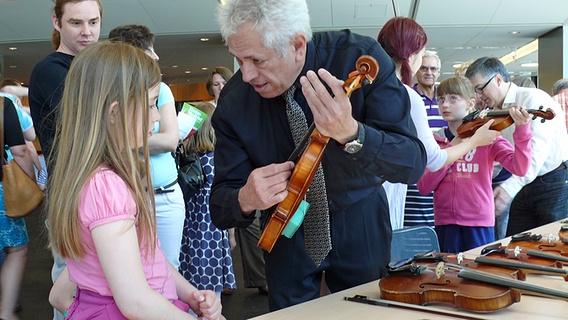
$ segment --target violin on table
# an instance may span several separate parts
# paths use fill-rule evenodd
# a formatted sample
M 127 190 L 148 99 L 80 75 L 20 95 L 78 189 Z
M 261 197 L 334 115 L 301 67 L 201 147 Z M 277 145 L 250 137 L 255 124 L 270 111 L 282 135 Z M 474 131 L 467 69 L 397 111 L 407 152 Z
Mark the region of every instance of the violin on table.
M 558 240 L 555 236 L 550 234 L 545 237 L 539 234 L 534 234 L 530 232 L 524 232 L 512 236 L 507 248 L 513 248 L 517 246 L 528 249 L 534 249 L 531 251 L 531 255 L 535 256 L 539 255 L 538 251 L 549 253 L 555 253 L 560 255 L 563 257 L 568 257 L 568 239 L 564 239 Z
M 411 261 L 404 265 L 392 265 L 389 273 L 379 281 L 380 295 L 381 299 L 389 300 L 419 305 L 438 303 L 450 304 L 459 309 L 479 313 L 486 313 L 499 310 L 520 301 L 522 294 L 527 294 L 564 300 L 568 302 L 568 292 L 548 288 L 528 283 L 517 279 L 515 273 L 510 270 L 496 267 L 492 271 L 479 269 L 476 265 L 465 260 L 459 261 L 459 254 L 456 263 L 444 261 L 429 263 Z
M 315 126 L 315 122 L 311 124 L 307 134 L 294 151 L 289 158 L 290 162 L 298 159 L 295 166 L 287 185 L 288 196 L 280 203 L 276 207 L 272 212 L 264 230 L 258 242 L 258 246 L 270 252 L 281 235 L 297 211 L 312 182 L 325 150 L 330 138 L 321 134 Z M 347 80 L 342 84 L 348 98 L 353 91 L 363 86 L 373 82 L 379 71 L 379 67 L 377 61 L 371 56 L 363 55 L 356 62 L 356 70 L 350 73 Z
M 457 131 L 459 138 L 466 138 L 470 137 L 481 127 L 486 124 L 489 120 L 493 119 L 494 121 L 489 128 L 493 130 L 501 131 L 512 125 L 514 121 L 510 115 L 508 109 L 499 110 L 491 111 L 487 110 L 475 111 L 467 115 L 462 119 L 463 123 L 458 127 Z M 533 115 L 533 120 L 541 116 L 541 122 L 545 123 L 545 120 L 552 120 L 555 116 L 555 112 L 549 108 L 543 111 L 543 105 L 538 109 L 526 109 L 528 113 Z
M 507 246 L 503 246 L 500 242 L 489 246 L 482 249 L 481 256 L 485 256 L 498 257 L 504 259 L 511 259 L 523 262 L 545 266 L 549 266 L 558 268 L 562 268 L 562 266 L 568 264 L 568 257 L 561 256 L 558 252 L 545 252 L 537 250 L 524 248 L 520 246 L 516 246 L 512 249 Z
M 525 281 L 528 273 L 545 275 L 559 276 L 568 282 L 568 270 L 562 269 L 562 262 L 556 259 L 567 259 L 561 256 L 550 253 L 544 253 L 544 257 L 535 257 L 529 256 L 525 253 L 521 253 L 521 249 L 517 247 L 515 250 L 504 248 L 499 244 L 489 246 L 483 249 L 480 256 L 473 259 L 465 258 L 463 253 L 457 254 L 451 254 L 435 253 L 429 252 L 417 255 L 412 259 L 416 264 L 431 263 L 443 261 L 447 264 L 489 272 L 504 272 L 509 273 L 517 279 Z M 396 270 L 394 267 L 390 270 Z

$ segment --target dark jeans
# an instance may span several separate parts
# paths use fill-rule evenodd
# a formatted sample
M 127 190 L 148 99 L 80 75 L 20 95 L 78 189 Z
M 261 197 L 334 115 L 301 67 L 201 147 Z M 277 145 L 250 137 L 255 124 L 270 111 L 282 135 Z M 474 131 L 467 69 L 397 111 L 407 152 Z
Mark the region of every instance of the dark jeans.
M 237 227 L 236 230 L 236 239 L 240 250 L 243 268 L 244 288 L 253 288 L 266 286 L 267 282 L 265 276 L 265 264 L 263 250 L 259 247 L 257 245 L 261 233 L 259 219 L 255 218 L 252 224 L 245 228 Z
M 536 227 L 568 217 L 568 171 L 565 167 L 564 169 L 553 171 L 538 177 L 531 183 L 523 187 L 513 200 L 510 207 L 510 211 L 509 222 L 507 230 L 507 236 L 513 235 Z

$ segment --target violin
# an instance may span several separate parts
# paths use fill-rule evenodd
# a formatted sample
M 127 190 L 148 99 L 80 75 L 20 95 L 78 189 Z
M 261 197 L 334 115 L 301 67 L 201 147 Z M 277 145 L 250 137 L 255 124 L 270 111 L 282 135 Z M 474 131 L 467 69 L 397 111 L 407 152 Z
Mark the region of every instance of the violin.
M 380 297 L 384 299 L 412 304 L 423 305 L 435 303 L 444 303 L 453 305 L 458 309 L 480 313 L 486 313 L 502 309 L 512 304 L 520 301 L 521 294 L 525 293 L 539 296 L 562 299 L 568 302 L 568 293 L 563 291 L 548 288 L 527 283 L 519 280 L 510 271 L 496 269 L 492 271 L 482 270 L 469 262 L 456 264 L 441 261 L 426 266 L 413 262 L 408 270 L 400 270 L 392 271 L 379 281 Z
M 428 253 L 416 255 L 412 260 L 416 263 L 431 263 L 443 261 L 448 264 L 460 266 L 482 271 L 491 272 L 495 271 L 508 273 L 517 279 L 522 281 L 526 280 L 526 275 L 530 273 L 546 275 L 559 276 L 568 282 L 568 270 L 564 270 L 560 261 L 543 258 L 523 256 L 520 253 L 520 247 L 516 258 L 512 259 L 503 258 L 500 252 L 507 249 L 500 249 L 495 245 L 486 247 L 482 251 L 482 255 L 472 260 L 464 257 L 463 253 L 457 254 L 432 254 Z M 557 255 L 549 254 L 553 257 L 565 258 Z M 397 270 L 395 267 L 390 270 Z M 493 258 L 488 256 L 493 254 Z M 496 258 L 495 254 L 499 254 Z
M 315 126 L 313 122 L 306 136 L 294 151 L 289 159 L 295 159 L 297 154 L 303 151 L 296 164 L 287 185 L 287 189 L 288 193 L 285 199 L 274 208 L 257 245 L 270 253 L 276 242 L 298 209 L 311 184 L 330 138 L 321 134 Z M 351 93 L 364 85 L 371 84 L 374 80 L 378 73 L 379 67 L 377 62 L 373 57 L 366 55 L 362 55 L 356 62 L 356 70 L 350 73 L 348 79 L 344 82 L 343 87 L 348 98 Z M 303 142 L 308 140 L 307 144 Z
M 486 257 L 492 257 L 502 259 L 507 259 L 530 264 L 533 265 L 557 268 L 562 268 L 565 263 L 568 263 L 568 257 L 564 257 L 555 251 L 550 253 L 541 251 L 528 249 L 517 246 L 513 249 L 504 246 L 500 243 L 495 243 L 482 249 L 481 256 Z
M 490 127 L 491 130 L 501 131 L 510 126 L 515 122 L 510 115 L 508 109 L 504 109 L 502 110 L 489 111 L 487 110 L 475 111 L 467 115 L 462 119 L 463 123 L 458 127 L 457 131 L 459 138 L 466 138 L 470 137 L 481 127 L 486 124 L 489 120 L 493 119 L 494 121 Z M 543 112 L 543 106 L 540 106 L 539 109 L 526 109 L 528 113 L 533 115 L 533 120 L 540 116 L 542 124 L 546 120 L 550 120 L 555 117 L 555 113 L 552 109 L 548 108 Z
M 524 232 L 512 236 L 507 248 L 513 248 L 517 246 L 527 249 L 531 249 L 531 255 L 536 256 L 542 255 L 542 253 L 553 253 L 558 254 L 563 257 L 568 257 L 568 239 L 557 240 L 555 236 L 551 235 L 544 237 L 542 235 L 534 234 L 530 232 Z M 568 261 L 562 260 L 564 264 L 568 264 Z

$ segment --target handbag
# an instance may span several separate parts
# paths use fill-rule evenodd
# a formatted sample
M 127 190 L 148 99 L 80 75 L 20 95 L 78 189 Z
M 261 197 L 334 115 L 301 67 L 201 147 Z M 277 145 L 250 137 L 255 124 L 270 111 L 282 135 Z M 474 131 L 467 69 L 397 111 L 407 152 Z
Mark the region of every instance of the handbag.
M 4 201 L 7 216 L 11 218 L 21 218 L 31 213 L 40 208 L 44 201 L 45 195 L 40 189 L 36 182 L 35 183 L 13 159 L 6 164 L 4 164 L 4 99 L 0 97 L 0 150 L 3 158 L 2 173 L 0 176 L 0 181 L 2 181 Z
M 178 182 L 180 186 L 186 203 L 202 188 L 205 182 L 205 173 L 201 165 L 201 161 L 199 155 L 195 152 L 187 153 L 183 144 L 180 142 L 176 149 L 175 156 L 178 173 Z

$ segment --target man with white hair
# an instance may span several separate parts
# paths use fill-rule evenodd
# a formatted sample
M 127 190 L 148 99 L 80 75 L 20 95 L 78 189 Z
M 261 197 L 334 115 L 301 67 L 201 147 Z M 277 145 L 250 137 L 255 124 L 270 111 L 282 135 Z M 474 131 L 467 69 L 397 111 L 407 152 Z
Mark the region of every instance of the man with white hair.
M 390 245 L 392 236 L 387 199 L 381 184 L 384 179 L 392 182 L 415 183 L 424 171 L 426 160 L 424 147 L 418 139 L 410 115 L 410 104 L 407 92 L 396 76 L 394 64 L 375 39 L 354 34 L 347 30 L 312 34 L 306 0 L 229 0 L 219 7 L 218 19 L 222 36 L 241 69 L 228 81 L 221 94 L 212 121 L 217 139 L 215 151 L 215 178 L 212 189 L 210 208 L 213 222 L 218 228 L 246 227 L 253 221 L 255 210 L 261 210 L 264 222 L 269 218 L 272 207 L 283 201 L 288 194 L 287 183 L 295 164 L 287 159 L 303 136 L 296 131 L 313 123 L 320 133 L 330 138 L 320 166 L 306 196 L 310 206 L 299 229 L 289 238 L 280 236 L 270 253 L 265 253 L 266 273 L 269 290 L 269 309 L 273 311 L 319 297 L 322 273 L 331 292 L 335 292 L 378 279 L 386 274 L 386 267 L 390 260 Z M 356 61 L 363 55 L 372 55 L 380 66 L 375 82 L 356 90 L 347 98 L 342 83 L 356 67 Z

